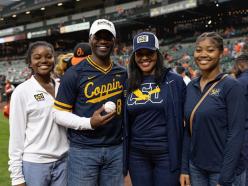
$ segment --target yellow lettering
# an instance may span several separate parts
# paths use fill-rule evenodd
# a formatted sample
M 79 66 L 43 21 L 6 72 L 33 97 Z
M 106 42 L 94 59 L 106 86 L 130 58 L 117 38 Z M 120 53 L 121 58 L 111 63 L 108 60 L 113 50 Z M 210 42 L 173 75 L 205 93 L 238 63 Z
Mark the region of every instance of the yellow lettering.
M 87 98 L 90 98 L 94 96 L 93 94 L 89 95 L 88 94 L 88 90 L 89 86 L 93 86 L 95 84 L 92 82 L 90 82 L 86 84 L 85 88 L 84 93 Z M 93 93 L 93 92 L 92 91 L 92 93 Z
M 119 81 L 115 81 L 115 79 L 112 79 L 114 80 L 110 83 L 100 85 L 102 86 L 96 86 L 89 94 L 89 88 L 92 86 L 94 86 L 94 83 L 92 82 L 87 83 L 84 90 L 84 95 L 85 93 L 86 98 L 92 98 L 87 101 L 88 102 L 94 103 L 99 102 L 107 98 L 112 97 L 118 94 L 122 93 L 123 89 L 123 87 Z
M 94 96 L 98 96 L 101 92 L 100 87 L 96 87 L 94 91 L 93 90 Z

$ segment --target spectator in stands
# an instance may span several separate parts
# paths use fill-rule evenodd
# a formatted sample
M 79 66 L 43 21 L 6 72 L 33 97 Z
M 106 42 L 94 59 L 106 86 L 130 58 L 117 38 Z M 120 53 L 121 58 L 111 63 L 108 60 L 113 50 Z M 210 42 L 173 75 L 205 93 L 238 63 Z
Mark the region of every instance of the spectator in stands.
M 11 173 L 12 185 L 25 186 L 39 186 L 41 185 L 46 186 L 50 185 L 59 186 L 67 186 L 67 159 L 68 143 L 65 128 L 55 124 L 52 113 L 52 109 L 55 93 L 55 86 L 57 86 L 51 77 L 51 73 L 55 63 L 55 54 L 53 46 L 47 42 L 39 41 L 30 45 L 28 50 L 26 59 L 29 66 L 32 70 L 32 77 L 20 85 L 14 90 L 10 103 L 10 118 L 9 159 L 9 169 Z
M 73 53 L 62 54 L 57 57 L 57 63 L 55 67 L 55 74 L 59 77 L 61 77 L 68 68 L 74 65 L 76 65 L 82 61 L 89 55 L 91 55 L 91 49 L 88 43 L 81 42 L 76 45 L 74 49 L 74 53 L 72 54 Z
M 242 53 L 248 53 L 248 42 L 247 40 L 244 44 L 243 48 L 242 49 Z
M 11 95 L 13 92 L 15 88 L 13 84 L 10 84 L 12 83 L 8 80 L 6 80 L 5 85 L 5 93 L 7 101 L 7 103 L 9 103 L 11 96 Z
M 85 59 L 89 54 L 90 56 L 92 52 L 91 51 L 90 45 L 88 43 L 82 42 L 80 43 L 79 43 L 75 46 L 74 51 L 73 57 L 71 59 L 71 65 L 75 65 L 79 63 Z
M 54 68 L 54 71 L 55 77 L 60 78 L 62 77 L 65 72 L 71 65 L 70 60 L 73 56 L 73 54 L 71 53 L 67 53 L 69 54 L 60 54 L 57 58 L 57 62 Z
M 183 104 L 185 89 L 185 84 L 180 76 L 172 72 L 163 65 L 163 57 L 159 50 L 158 38 L 152 32 L 141 32 L 134 37 L 133 42 L 133 53 L 131 56 L 129 65 L 128 94 L 126 105 L 125 130 L 127 138 L 124 146 L 126 151 L 125 172 L 128 168 L 130 174 L 133 186 L 179 186 L 179 178 L 181 161 L 181 157 L 183 126 Z
M 235 75 L 238 81 L 241 83 L 244 88 L 247 102 L 246 101 L 247 107 L 248 105 L 248 53 L 244 53 L 242 54 L 236 58 L 235 63 L 236 70 L 235 71 Z M 248 185 L 248 174 L 247 176 L 248 171 L 247 166 L 248 168 L 248 122 L 246 122 L 246 126 L 245 127 L 246 129 L 244 142 L 242 150 L 242 158 L 240 161 L 239 165 L 240 165 L 239 167 L 242 171 L 245 167 L 246 169 L 246 186 Z M 248 111 L 248 107 L 247 108 Z
M 177 66 L 176 68 L 176 72 L 181 75 L 186 85 L 188 85 L 188 83 L 192 80 L 186 75 L 185 71 L 185 68 L 181 66 Z
M 223 52 L 223 39 L 215 32 L 207 32 L 200 35 L 197 39 L 194 54 L 195 63 L 200 69 L 202 74 L 200 77 L 193 80 L 188 84 L 185 105 L 185 118 L 186 126 L 183 149 L 182 173 L 180 178 L 181 186 L 189 185 L 196 186 L 223 186 L 227 185 L 238 186 L 244 186 L 245 177 L 245 173 L 237 172 L 236 169 L 240 157 L 241 149 L 244 137 L 244 133 L 246 116 L 246 102 L 243 90 L 240 84 L 233 78 L 222 73 L 220 69 L 220 62 Z
M 92 51 L 92 55 L 90 55 L 82 62 L 68 69 L 62 78 L 54 106 L 54 112 L 57 123 L 69 128 L 68 133 L 70 144 L 68 163 L 68 186 L 74 186 L 78 185 L 87 186 L 119 186 L 123 185 L 123 151 L 122 140 L 123 108 L 123 98 L 124 84 L 127 78 L 127 74 L 125 69 L 115 64 L 110 60 L 110 56 L 113 50 L 116 37 L 116 31 L 113 23 L 104 19 L 97 19 L 91 26 L 89 34 L 89 41 Z M 117 109 L 112 112 L 106 113 L 103 106 L 108 100 L 116 103 Z M 80 128 L 82 131 L 75 130 Z
M 68 53 L 66 54 L 60 54 L 57 58 L 57 62 L 54 69 L 55 76 L 58 78 L 61 78 L 66 70 L 71 66 L 71 61 L 70 63 L 72 56 L 73 58 L 73 53 Z
M 193 79 L 197 77 L 196 70 L 194 70 L 194 69 L 190 64 L 187 69 L 188 73 L 188 74 L 190 77 L 190 79 Z
M 182 64 L 187 63 L 191 60 L 191 59 L 190 55 L 186 52 L 185 52 L 178 61 Z
M 9 80 L 6 80 L 4 90 L 5 90 L 6 100 L 7 101 L 5 106 L 4 107 L 3 111 L 4 115 L 4 116 L 8 118 L 9 116 L 10 104 L 11 96 L 15 88 L 16 87 L 12 84 L 11 83 Z

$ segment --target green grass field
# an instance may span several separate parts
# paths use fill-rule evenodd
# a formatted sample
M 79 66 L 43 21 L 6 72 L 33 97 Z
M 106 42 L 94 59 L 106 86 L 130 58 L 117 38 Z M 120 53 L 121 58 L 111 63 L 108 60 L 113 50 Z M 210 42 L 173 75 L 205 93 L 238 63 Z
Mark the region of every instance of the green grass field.
M 0 114 L 0 186 L 11 186 L 10 181 L 8 169 L 8 148 L 9 132 L 9 128 L 8 121 L 3 115 L 1 111 Z

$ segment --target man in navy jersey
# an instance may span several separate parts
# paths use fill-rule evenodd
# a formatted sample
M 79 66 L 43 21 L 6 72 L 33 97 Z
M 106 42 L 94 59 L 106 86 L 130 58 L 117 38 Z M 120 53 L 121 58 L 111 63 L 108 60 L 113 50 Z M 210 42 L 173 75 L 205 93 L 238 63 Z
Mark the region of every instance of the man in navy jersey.
M 113 23 L 104 19 L 97 19 L 91 26 L 89 36 L 89 42 L 92 51 L 92 55 L 88 56 L 83 62 L 76 65 L 67 70 L 62 79 L 54 105 L 54 113 L 56 122 L 68 128 L 68 136 L 70 144 L 68 163 L 68 186 L 93 186 L 97 185 L 102 186 L 119 186 L 123 185 L 123 176 L 122 171 L 123 163 L 122 140 L 123 108 L 123 98 L 124 86 L 127 74 L 125 69 L 113 63 L 109 57 L 113 49 L 116 37 L 116 32 Z M 109 113 L 104 112 L 103 104 L 110 100 L 116 104 L 116 111 Z

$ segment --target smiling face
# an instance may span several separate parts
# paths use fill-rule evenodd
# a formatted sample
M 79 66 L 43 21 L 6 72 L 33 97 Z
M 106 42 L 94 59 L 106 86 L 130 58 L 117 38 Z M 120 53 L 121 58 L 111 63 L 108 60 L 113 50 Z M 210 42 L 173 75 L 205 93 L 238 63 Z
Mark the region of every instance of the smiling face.
M 140 49 L 135 52 L 135 61 L 138 66 L 144 75 L 150 75 L 154 74 L 155 70 L 155 66 L 157 62 L 158 56 L 157 52 L 155 50 L 143 49 L 145 48 L 141 49 Z
M 54 55 L 52 49 L 47 46 L 37 46 L 37 47 L 33 49 L 30 57 L 31 57 L 30 69 L 31 68 L 32 68 L 34 75 L 42 77 L 50 75 L 50 73 L 53 69 L 55 60 L 54 59 Z
M 93 55 L 101 59 L 107 59 L 109 58 L 114 46 L 115 39 L 114 37 L 109 31 L 105 30 L 100 30 L 95 34 L 90 37 L 89 42 L 91 46 L 92 52 Z
M 196 47 L 194 53 L 195 62 L 196 64 L 202 72 L 203 71 L 210 72 L 216 69 L 220 66 L 219 62 L 222 55 L 222 49 L 221 51 L 216 42 L 216 41 L 210 38 L 206 38 L 196 43 Z

